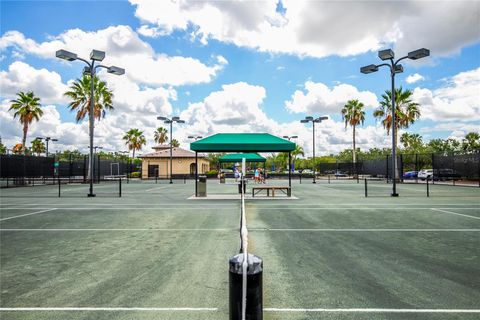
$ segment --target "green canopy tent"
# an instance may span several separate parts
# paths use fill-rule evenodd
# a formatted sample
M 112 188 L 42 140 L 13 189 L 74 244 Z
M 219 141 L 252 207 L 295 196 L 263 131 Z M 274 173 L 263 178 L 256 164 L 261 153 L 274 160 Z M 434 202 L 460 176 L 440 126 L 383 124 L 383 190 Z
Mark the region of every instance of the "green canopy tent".
M 239 153 L 235 154 L 227 154 L 222 156 L 217 160 L 221 163 L 227 163 L 242 162 L 242 159 L 245 158 L 247 163 L 248 162 L 262 162 L 262 163 L 266 162 L 266 158 L 263 157 L 255 153 Z
M 242 152 L 246 153 L 259 152 L 289 152 L 289 187 L 291 187 L 291 153 L 295 148 L 295 143 L 275 136 L 267 133 L 219 133 L 191 143 L 189 148 L 195 152 L 196 158 L 195 181 L 198 182 L 198 152 Z M 197 183 L 195 183 L 195 196 L 197 196 Z

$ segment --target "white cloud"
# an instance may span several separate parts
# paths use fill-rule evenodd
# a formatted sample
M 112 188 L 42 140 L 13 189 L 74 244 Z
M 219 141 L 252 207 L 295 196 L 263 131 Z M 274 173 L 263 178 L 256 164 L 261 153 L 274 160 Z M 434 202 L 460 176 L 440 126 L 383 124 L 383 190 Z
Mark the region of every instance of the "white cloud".
M 400 55 L 417 48 L 427 47 L 437 56 L 449 55 L 458 52 L 463 47 L 479 40 L 478 17 L 480 13 L 480 3 L 476 1 L 388 1 L 311 1 L 283 0 L 284 13 L 276 12 L 276 1 L 181 1 L 129 0 L 136 8 L 135 14 L 143 23 L 153 25 L 145 28 L 145 33 L 155 37 L 161 32 L 169 35 L 175 30 L 187 31 L 204 44 L 213 39 L 266 52 L 295 54 L 301 56 L 323 57 L 330 55 L 354 55 L 371 51 L 394 44 Z
M 32 91 L 41 99 L 41 103 L 61 103 L 67 101 L 63 95 L 63 93 L 67 91 L 67 86 L 62 83 L 60 75 L 58 73 L 49 71 L 46 69 L 36 69 L 25 63 L 20 61 L 16 61 L 9 66 L 8 71 L 0 71 L 0 80 L 1 94 L 2 98 L 8 98 L 13 99 L 18 92 L 23 91 L 25 92 Z
M 438 121 L 449 121 L 454 120 L 467 121 L 478 120 L 480 112 L 480 68 L 460 73 L 450 78 L 445 86 L 438 89 L 432 90 L 421 88 L 415 88 L 413 94 L 413 99 L 421 105 L 422 118 Z
M 297 90 L 295 91 L 290 100 L 285 102 L 285 105 L 288 111 L 296 113 L 317 113 L 321 114 L 326 113 L 339 113 L 341 109 L 349 99 L 357 99 L 361 102 L 368 108 L 376 107 L 378 103 L 376 96 L 374 93 L 367 91 L 359 91 L 356 87 L 346 84 L 339 84 L 331 89 L 322 83 L 316 83 L 308 80 L 304 85 L 305 91 Z
M 28 39 L 21 33 L 17 31 L 8 31 L 0 39 L 0 52 L 9 49 L 35 55 L 45 58 L 55 59 L 55 51 L 63 49 L 77 53 L 81 57 L 88 57 L 92 48 L 107 52 L 104 64 L 121 66 L 126 69 L 126 76 L 138 83 L 143 83 L 156 86 L 163 85 L 177 85 L 204 83 L 210 82 L 224 67 L 226 60 L 218 60 L 218 64 L 208 66 L 196 59 L 190 57 L 172 56 L 156 53 L 150 45 L 139 38 L 137 34 L 128 26 L 119 25 L 92 32 L 88 32 L 78 29 L 72 29 L 41 43 Z M 81 68 L 77 64 L 75 67 Z
M 425 80 L 425 78 L 421 75 L 417 73 L 410 75 L 406 78 L 406 82 L 409 84 L 415 83 L 416 82 Z

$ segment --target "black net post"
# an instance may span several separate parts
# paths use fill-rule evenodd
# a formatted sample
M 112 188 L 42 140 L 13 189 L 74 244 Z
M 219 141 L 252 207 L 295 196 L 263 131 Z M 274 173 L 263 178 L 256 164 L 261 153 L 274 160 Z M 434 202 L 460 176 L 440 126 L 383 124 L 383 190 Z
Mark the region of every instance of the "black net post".
M 385 175 L 387 179 L 386 178 L 387 185 L 389 181 L 389 171 L 390 173 L 389 168 L 389 157 L 387 154 L 386 159 L 386 175 Z
M 71 178 L 73 174 L 73 166 L 72 159 L 72 155 L 70 152 L 69 157 L 69 174 L 68 172 L 69 178 L 69 183 L 71 183 Z
M 331 175 L 329 173 L 328 176 L 328 184 L 330 184 Z
M 300 185 L 302 182 L 302 174 L 300 171 L 299 177 Z
M 86 183 L 86 178 L 87 174 L 86 169 L 87 171 L 87 157 L 88 156 L 84 155 L 83 160 L 84 164 L 83 162 L 83 183 Z
M 367 189 L 368 191 L 367 186 L 367 180 L 365 177 L 364 181 L 364 185 L 365 197 L 368 197 L 368 193 Z
M 261 258 L 252 254 L 248 254 L 247 280 L 246 311 L 245 318 L 251 320 L 263 320 L 263 286 L 262 282 L 263 262 Z M 229 258 L 229 320 L 242 320 L 242 297 L 243 271 L 242 267 L 244 255 L 241 253 Z
M 61 185 L 60 176 L 58 176 L 58 197 L 61 197 Z
M 357 184 L 359 184 L 359 179 L 358 168 L 358 164 L 356 161 L 354 164 L 355 168 L 355 172 L 357 181 Z
M 456 176 L 455 165 L 455 161 L 456 159 L 455 154 L 452 158 L 452 183 L 454 187 L 455 185 Z
M 119 197 L 122 197 L 122 180 L 123 179 L 119 178 Z
M 419 173 L 418 164 L 418 154 L 415 154 L 415 170 L 417 173 L 415 176 L 415 182 L 418 183 L 418 171 Z
M 429 198 L 429 179 L 427 176 L 426 181 L 427 198 L 428 196 Z
M 100 155 L 97 155 L 97 181 L 98 185 L 100 182 L 101 174 L 100 170 L 101 172 L 100 167 Z
M 402 183 L 404 182 L 403 178 L 404 168 L 404 163 L 403 154 L 400 154 L 400 178 Z
M 432 152 L 431 158 L 432 156 L 432 167 L 433 171 L 432 176 L 432 184 L 434 184 L 434 182 L 435 178 L 434 180 L 436 170 L 435 167 L 435 163 L 434 158 L 435 160 L 435 156 Z

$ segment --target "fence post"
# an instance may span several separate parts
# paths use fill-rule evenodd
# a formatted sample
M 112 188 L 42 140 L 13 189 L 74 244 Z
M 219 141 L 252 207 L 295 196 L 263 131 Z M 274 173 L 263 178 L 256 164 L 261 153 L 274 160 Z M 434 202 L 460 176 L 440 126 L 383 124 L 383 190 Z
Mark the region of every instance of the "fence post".
M 419 173 L 418 166 L 418 155 L 416 152 L 415 157 L 415 170 L 417 173 L 415 177 L 415 182 L 418 183 L 418 171 Z
M 100 155 L 97 155 L 97 183 L 100 184 L 100 179 L 101 175 L 100 168 Z
M 155 184 L 159 183 L 158 182 L 158 172 L 156 176 L 155 174 Z
M 122 180 L 120 176 L 119 181 L 119 197 L 122 197 Z
M 357 181 L 357 184 L 359 184 L 359 180 L 358 167 L 358 162 L 355 162 L 355 169 Z
M 389 161 L 388 157 L 390 156 L 386 155 L 386 182 L 388 185 L 389 179 Z
M 301 185 L 302 181 L 302 173 L 300 173 L 299 176 L 299 182 Z
M 84 154 L 83 165 L 84 163 L 83 168 L 83 183 L 86 183 L 86 173 L 87 167 L 86 162 L 87 156 L 85 155 Z
M 432 176 L 432 184 L 434 184 L 435 169 L 434 158 L 434 153 L 431 154 L 432 160 L 432 171 L 433 169 Z
M 367 184 L 367 180 L 365 177 L 364 182 L 365 196 L 366 197 L 368 197 Z
M 330 185 L 330 179 L 331 175 L 329 173 L 328 175 L 328 182 Z
M 400 178 L 402 183 L 404 182 L 403 177 L 404 169 L 403 154 L 400 154 L 400 172 L 401 178 Z
M 455 186 L 455 160 L 456 156 L 455 158 L 455 152 L 452 160 L 452 176 L 453 186 Z
M 58 197 L 61 197 L 61 185 L 60 176 L 58 176 Z
M 184 184 L 186 184 L 186 175 L 184 175 Z
M 427 197 L 429 197 L 429 179 L 427 176 L 426 180 L 427 188 Z

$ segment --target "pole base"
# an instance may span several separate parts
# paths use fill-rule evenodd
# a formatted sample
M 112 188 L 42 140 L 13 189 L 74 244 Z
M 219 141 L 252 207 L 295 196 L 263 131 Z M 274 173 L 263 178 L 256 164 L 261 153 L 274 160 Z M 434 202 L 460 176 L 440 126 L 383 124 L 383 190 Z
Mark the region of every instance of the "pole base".
M 311 182 L 314 184 L 316 184 L 316 181 Z
M 392 193 L 391 196 L 393 197 L 397 197 L 400 195 L 397 193 Z
M 168 183 L 173 184 L 173 182 L 171 181 Z
M 96 194 L 90 193 L 86 195 L 88 196 L 86 197 L 96 197 Z

